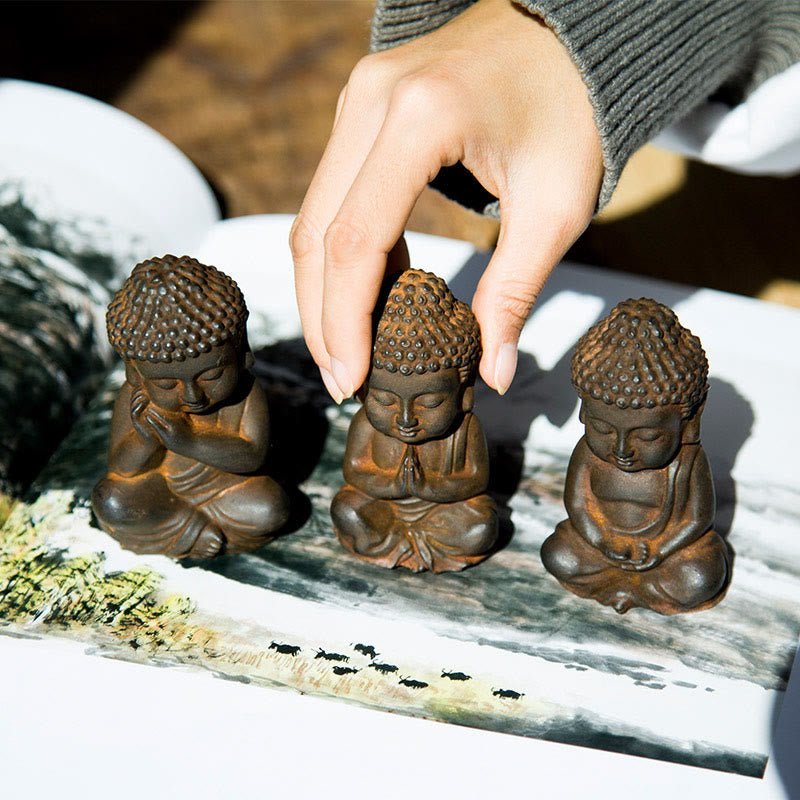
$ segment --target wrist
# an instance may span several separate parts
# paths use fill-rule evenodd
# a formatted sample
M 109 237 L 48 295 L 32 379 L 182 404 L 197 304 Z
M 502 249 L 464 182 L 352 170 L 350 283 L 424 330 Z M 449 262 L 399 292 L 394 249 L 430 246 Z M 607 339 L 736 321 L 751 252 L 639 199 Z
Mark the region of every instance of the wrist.
M 609 201 L 623 167 L 633 152 L 673 121 L 680 118 L 716 91 L 728 78 L 747 67 L 761 21 L 762 2 L 734 3 L 715 0 L 706 3 L 682 1 L 634 4 L 624 0 L 512 0 L 541 18 L 560 39 L 586 83 L 602 145 L 605 172 L 599 202 L 600 209 Z

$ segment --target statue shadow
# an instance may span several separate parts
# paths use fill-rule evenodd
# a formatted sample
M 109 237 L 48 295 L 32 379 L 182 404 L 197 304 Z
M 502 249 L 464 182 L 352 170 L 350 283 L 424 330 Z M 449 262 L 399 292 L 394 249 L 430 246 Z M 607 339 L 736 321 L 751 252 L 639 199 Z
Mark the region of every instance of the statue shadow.
M 486 435 L 490 462 L 490 479 L 488 491 L 497 504 L 500 523 L 500 534 L 497 545 L 498 550 L 506 546 L 512 538 L 514 529 L 509 502 L 516 492 L 523 477 L 525 444 L 531 424 L 539 414 L 545 414 L 553 424 L 560 426 L 566 423 L 577 404 L 577 398 L 569 381 L 568 360 L 564 359 L 551 371 L 542 370 L 533 354 L 520 351 L 515 379 L 507 393 L 502 397 L 480 380 L 476 384 L 476 412 L 482 423 Z
M 736 552 L 729 539 L 729 534 L 733 525 L 737 501 L 737 489 L 733 471 L 738 453 L 751 434 L 755 417 L 752 407 L 733 385 L 721 379 L 711 377 L 709 381 L 708 399 L 703 413 L 701 434 L 703 447 L 710 463 L 716 498 L 716 511 L 714 527 L 725 541 L 729 555 L 731 572 L 735 569 Z
M 550 369 L 543 369 L 533 354 L 520 350 L 515 380 L 502 398 L 479 379 L 476 389 L 476 410 L 483 424 L 489 447 L 491 475 L 490 492 L 498 503 L 501 520 L 501 547 L 509 542 L 513 532 L 508 502 L 516 491 L 523 476 L 525 444 L 532 424 L 537 417 L 544 415 L 551 425 L 561 429 L 576 412 L 579 400 L 571 384 L 570 364 L 575 345 L 585 330 L 580 330 Z M 749 403 L 725 380 L 711 378 L 708 405 L 703 418 L 703 442 L 711 462 L 718 502 L 716 528 L 724 537 L 732 525 L 736 499 L 736 488 L 732 473 L 737 454 L 752 430 L 754 415 Z M 691 296 L 695 290 L 689 287 L 573 264 L 568 271 L 556 268 L 538 298 L 534 313 L 565 291 L 599 298 L 594 322 L 608 314 L 617 303 L 630 297 L 650 296 L 671 307 Z M 490 253 L 475 253 L 449 282 L 453 292 L 461 301 L 470 302 L 489 260 Z
M 297 531 L 310 518 L 311 502 L 298 486 L 310 476 L 322 455 L 329 428 L 325 408 L 333 402 L 324 388 L 317 368 L 302 338 L 298 337 L 277 342 L 254 353 L 255 361 L 252 371 L 267 395 L 270 409 L 270 446 L 265 466 L 266 472 L 281 484 L 289 497 L 291 509 L 290 519 L 282 533 Z
M 715 528 L 725 538 L 730 531 L 734 520 L 737 496 L 736 482 L 732 475 L 738 453 L 751 434 L 754 422 L 754 413 L 752 407 L 733 385 L 721 379 L 711 377 L 709 383 L 708 398 L 702 421 L 702 442 L 710 463 L 714 481 L 717 504 Z

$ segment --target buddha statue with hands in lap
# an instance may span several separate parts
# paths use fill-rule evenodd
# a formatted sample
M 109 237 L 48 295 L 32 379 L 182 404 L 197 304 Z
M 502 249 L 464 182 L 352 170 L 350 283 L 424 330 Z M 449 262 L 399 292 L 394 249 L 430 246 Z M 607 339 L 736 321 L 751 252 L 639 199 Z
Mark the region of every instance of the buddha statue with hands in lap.
M 337 536 L 345 547 L 360 558 L 388 568 L 402 566 L 413 571 L 456 572 L 487 558 L 499 534 L 496 506 L 486 492 L 488 481 L 488 451 L 482 427 L 472 411 L 474 384 L 481 351 L 479 327 L 469 307 L 454 298 L 444 282 L 432 273 L 411 269 L 402 273 L 392 286 L 378 322 L 370 373 L 362 393 L 364 402 L 350 424 L 343 469 L 346 485 L 334 496 L 331 511 Z
M 266 396 L 248 369 L 254 362 L 246 338 L 247 309 L 239 287 L 227 275 L 190 257 L 165 256 L 139 263 L 112 300 L 107 313 L 107 329 L 112 346 L 125 361 L 126 379 L 117 397 L 112 416 L 108 475 L 95 486 L 91 502 L 99 525 L 127 548 L 136 552 L 205 558 L 256 549 L 271 539 L 288 519 L 288 501 L 281 487 L 261 470 L 268 448 L 269 418 Z
M 582 400 L 580 418 L 586 429 L 569 462 L 564 498 L 568 516 L 543 543 L 541 555 L 545 568 L 573 593 L 611 606 L 620 614 L 633 607 L 645 607 L 665 615 L 707 608 L 719 602 L 729 582 L 730 564 L 728 548 L 714 528 L 715 496 L 709 464 L 700 442 L 700 418 L 707 392 L 708 363 L 698 338 L 681 325 L 672 311 L 656 301 L 644 299 L 623 301 L 579 340 L 572 362 L 572 381 Z

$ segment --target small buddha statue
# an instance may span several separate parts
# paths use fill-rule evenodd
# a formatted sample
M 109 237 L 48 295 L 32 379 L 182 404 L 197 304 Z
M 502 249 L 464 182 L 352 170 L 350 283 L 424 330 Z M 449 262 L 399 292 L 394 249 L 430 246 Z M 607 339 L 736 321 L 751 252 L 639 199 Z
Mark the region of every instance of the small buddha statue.
M 489 468 L 487 446 L 482 426 L 472 411 L 477 367 L 481 352 L 480 331 L 469 306 L 455 299 L 442 279 L 430 273 L 409 268 L 394 281 L 378 321 L 370 373 L 362 390 L 363 406 L 354 416 L 349 430 L 343 468 L 346 484 L 335 496 L 331 509 L 335 530 L 342 544 L 359 558 L 387 568 L 402 566 L 412 571 L 457 572 L 488 557 L 499 533 L 496 505 L 486 492 Z
M 254 361 L 246 337 L 247 308 L 238 285 L 225 274 L 190 257 L 163 256 L 139 263 L 109 304 L 106 327 L 111 344 L 124 361 L 126 378 L 113 406 L 107 475 L 93 488 L 92 507 L 100 526 L 127 548 L 139 553 L 158 553 L 176 557 L 210 558 L 218 555 L 253 550 L 268 542 L 287 520 L 290 506 L 282 488 L 262 471 L 269 440 L 269 414 L 265 394 L 249 370 Z
M 568 516 L 542 545 L 541 557 L 546 569 L 573 593 L 613 607 L 619 614 L 638 606 L 668 615 L 712 607 L 721 599 L 730 579 L 730 554 L 724 541 L 714 529 L 715 495 L 708 461 L 700 442 L 700 419 L 707 393 L 708 364 L 699 339 L 682 326 L 672 310 L 653 300 L 645 298 L 621 302 L 578 341 L 571 365 L 572 381 L 581 399 L 580 419 L 586 431 L 575 448 L 568 467 L 564 499 Z

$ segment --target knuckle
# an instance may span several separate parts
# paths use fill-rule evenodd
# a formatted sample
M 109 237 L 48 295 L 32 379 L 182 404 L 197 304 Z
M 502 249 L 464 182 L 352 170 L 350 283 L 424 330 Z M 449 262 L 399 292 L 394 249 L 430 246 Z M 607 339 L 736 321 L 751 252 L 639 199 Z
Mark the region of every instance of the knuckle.
M 450 95 L 450 80 L 440 72 L 432 69 L 427 69 L 405 77 L 398 81 L 392 94 L 391 107 L 393 111 L 405 118 L 428 117 L 433 114 L 440 116 L 444 99 Z
M 530 281 L 513 281 L 505 284 L 497 300 L 497 308 L 502 318 L 516 330 L 521 330 L 530 315 L 534 301 L 540 289 L 538 285 Z
M 366 252 L 368 245 L 368 238 L 364 229 L 348 220 L 335 220 L 328 228 L 324 237 L 324 249 L 326 266 L 334 268 L 347 267 Z
M 314 227 L 303 214 L 299 214 L 295 219 L 290 231 L 289 240 L 289 244 L 292 255 L 295 261 L 301 260 L 309 256 L 313 251 L 315 242 L 318 238 Z
M 391 59 L 384 53 L 373 53 L 362 57 L 353 68 L 348 79 L 348 84 L 356 93 L 371 90 L 378 86 L 384 85 L 389 79 L 394 70 Z
M 521 330 L 527 320 L 531 310 L 532 304 L 515 297 L 508 296 L 504 296 L 500 298 L 499 309 L 501 313 L 514 329 Z

